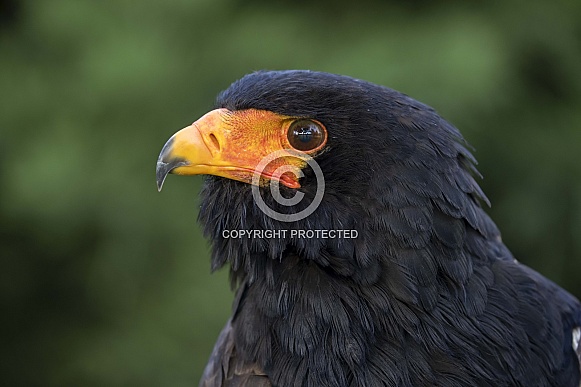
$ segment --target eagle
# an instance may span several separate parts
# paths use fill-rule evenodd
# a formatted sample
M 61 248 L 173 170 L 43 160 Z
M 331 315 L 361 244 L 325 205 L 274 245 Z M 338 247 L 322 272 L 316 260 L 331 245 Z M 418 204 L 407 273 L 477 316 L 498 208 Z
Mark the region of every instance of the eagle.
M 477 183 L 476 161 L 459 131 L 432 108 L 392 89 L 346 76 L 303 70 L 259 71 L 246 75 L 219 94 L 214 109 L 172 136 L 161 150 L 155 173 L 159 191 L 168 174 L 205 175 L 198 218 L 211 245 L 211 266 L 214 271 L 227 265 L 236 294 L 232 313 L 218 339 L 199 384 L 205 386 L 580 386 L 581 340 L 581 304 L 574 296 L 533 270 L 517 261 L 503 243 L 498 229 L 483 208 L 490 203 Z

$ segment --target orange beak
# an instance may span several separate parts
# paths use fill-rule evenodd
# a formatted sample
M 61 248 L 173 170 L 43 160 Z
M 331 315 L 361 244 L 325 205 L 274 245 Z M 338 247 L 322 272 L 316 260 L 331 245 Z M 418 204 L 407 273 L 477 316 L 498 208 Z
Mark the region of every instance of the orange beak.
M 168 174 L 191 175 L 210 174 L 252 184 L 263 185 L 269 180 L 275 180 L 290 188 L 300 188 L 299 179 L 306 164 L 307 154 L 294 151 L 287 138 L 287 130 L 295 118 L 276 114 L 269 111 L 251 109 L 238 111 L 230 111 L 226 109 L 217 109 L 208 113 L 189 126 L 179 131 L 170 138 L 163 148 L 158 159 L 156 171 L 157 185 L 160 191 Z

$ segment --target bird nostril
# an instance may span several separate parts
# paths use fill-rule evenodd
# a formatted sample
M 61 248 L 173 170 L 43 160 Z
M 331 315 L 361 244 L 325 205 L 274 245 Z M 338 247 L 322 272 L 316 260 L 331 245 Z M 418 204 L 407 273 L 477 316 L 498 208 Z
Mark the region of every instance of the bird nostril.
M 220 151 L 220 144 L 218 140 L 214 134 L 212 133 L 210 133 L 209 136 L 210 139 L 214 148 L 218 151 Z

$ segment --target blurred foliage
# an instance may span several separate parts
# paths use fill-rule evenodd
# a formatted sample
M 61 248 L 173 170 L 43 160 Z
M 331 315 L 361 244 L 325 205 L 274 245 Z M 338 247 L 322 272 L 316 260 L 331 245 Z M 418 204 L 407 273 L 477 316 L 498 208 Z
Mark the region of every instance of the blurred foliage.
M 232 298 L 225 271 L 210 276 L 208 250 L 196 221 L 200 178 L 170 178 L 162 195 L 156 192 L 154 170 L 156 158 L 166 138 L 210 109 L 215 95 L 245 73 L 259 69 L 305 68 L 345 74 L 393 87 L 437 108 L 443 116 L 460 128 L 477 150 L 484 187 L 493 204 L 490 212 L 515 256 L 581 297 L 581 163 L 581 3 L 577 1 L 460 2 L 394 1 L 330 2 L 243 0 L 94 1 L 68 0 L 34 1 L 0 0 L 0 297 L 3 305 L 0 371 L 4 385 L 49 386 L 181 386 L 196 384 L 214 342 L 229 313 Z

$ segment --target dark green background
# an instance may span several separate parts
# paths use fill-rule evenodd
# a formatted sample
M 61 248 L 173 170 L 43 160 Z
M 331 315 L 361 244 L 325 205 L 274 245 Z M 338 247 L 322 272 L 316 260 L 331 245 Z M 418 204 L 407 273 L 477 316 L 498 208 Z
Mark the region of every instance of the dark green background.
M 448 1 L 388 1 L 328 2 L 203 0 L 131 1 L 0 1 L 0 6 L 0 296 L 3 304 L 0 373 L 4 385 L 51 386 L 187 386 L 196 384 L 218 333 L 229 314 L 231 298 L 226 272 L 210 275 L 208 249 L 196 222 L 200 178 L 169 177 L 162 194 L 156 192 L 154 166 L 160 149 L 169 136 L 213 107 L 215 95 L 240 76 L 253 70 L 305 68 L 345 74 L 396 88 L 430 105 L 458 127 L 475 148 L 485 180 L 481 183 L 494 205 L 489 211 L 516 257 L 581 296 L 581 246 L 581 1 Z

